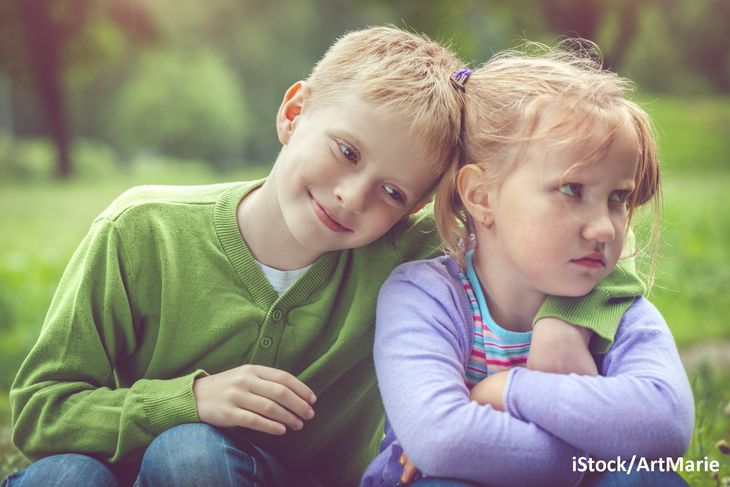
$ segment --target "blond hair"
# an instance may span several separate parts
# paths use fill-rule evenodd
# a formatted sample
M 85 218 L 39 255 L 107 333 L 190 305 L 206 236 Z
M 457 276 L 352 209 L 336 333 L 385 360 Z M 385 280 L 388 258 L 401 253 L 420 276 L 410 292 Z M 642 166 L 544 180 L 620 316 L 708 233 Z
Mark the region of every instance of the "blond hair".
M 607 150 L 615 133 L 623 123 L 629 122 L 634 128 L 639 147 L 639 157 L 634 190 L 627 201 L 629 224 L 636 208 L 651 201 L 655 217 L 650 234 L 652 245 L 649 281 L 652 277 L 658 249 L 657 243 L 660 230 L 661 186 L 656 143 L 649 115 L 638 105 L 627 97 L 635 87 L 630 81 L 602 68 L 600 52 L 594 43 L 580 39 L 566 39 L 552 48 L 538 43 L 528 43 L 520 50 L 502 51 L 473 73 L 466 84 L 461 159 L 459 166 L 448 168 L 436 192 L 435 217 L 446 251 L 455 257 L 461 266 L 465 265 L 465 255 L 475 224 L 461 202 L 456 187 L 456 178 L 459 168 L 467 164 L 476 164 L 484 170 L 490 184 L 499 184 L 521 162 L 529 144 L 547 138 L 561 145 L 589 142 L 596 124 L 603 123 L 608 129 L 608 136 L 597 145 L 586 160 L 576 162 L 566 174 L 579 167 L 600 159 Z M 561 114 L 557 121 L 546 126 L 539 123 L 546 113 Z
M 460 131 L 462 100 L 462 94 L 451 85 L 450 76 L 462 65 L 455 54 L 446 47 L 421 34 L 412 33 L 392 26 L 377 26 L 347 33 L 332 44 L 320 61 L 316 64 L 306 81 L 311 89 L 311 103 L 313 107 L 329 104 L 335 104 L 344 97 L 358 95 L 364 100 L 375 104 L 378 110 L 386 110 L 407 122 L 411 132 L 423 140 L 423 153 L 416 155 L 440 163 L 439 174 L 454 160 Z

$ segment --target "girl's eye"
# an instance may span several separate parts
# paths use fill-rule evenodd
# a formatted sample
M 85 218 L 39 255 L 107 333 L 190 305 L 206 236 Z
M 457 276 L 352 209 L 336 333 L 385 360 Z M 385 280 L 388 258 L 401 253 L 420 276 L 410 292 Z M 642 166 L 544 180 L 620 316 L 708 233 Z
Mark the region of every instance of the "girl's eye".
M 341 152 L 345 158 L 352 162 L 358 162 L 359 156 L 357 152 L 352 148 L 348 145 L 340 141 L 338 144 Z
M 582 197 L 582 184 L 576 183 L 567 183 L 560 186 L 559 189 L 560 192 L 568 196 L 575 197 Z
M 631 192 L 627 190 L 619 190 L 611 193 L 609 200 L 610 202 L 619 203 L 626 203 L 628 199 Z
M 385 185 L 384 188 L 388 196 L 393 200 L 400 204 L 405 204 L 406 200 L 405 196 L 399 191 L 394 187 L 390 185 Z

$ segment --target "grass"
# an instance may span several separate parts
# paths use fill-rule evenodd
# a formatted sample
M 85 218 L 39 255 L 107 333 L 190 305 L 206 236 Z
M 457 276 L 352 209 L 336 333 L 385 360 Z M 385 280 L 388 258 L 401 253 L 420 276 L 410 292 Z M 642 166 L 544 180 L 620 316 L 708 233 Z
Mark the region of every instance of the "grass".
M 699 486 L 726 487 L 726 483 L 730 483 L 730 457 L 720 451 L 716 445 L 722 438 L 730 444 L 730 374 L 718 372 L 705 365 L 693 376 L 691 381 L 696 403 L 696 416 L 693 440 L 685 458 L 701 460 L 707 457 L 710 460 L 716 460 L 720 463 L 719 471 L 715 473 L 700 472 L 684 473 L 684 477 L 692 487 Z
M 680 176 L 672 175 L 665 177 L 665 210 L 661 252 L 656 274 L 656 284 L 649 297 L 662 312 L 669 323 L 678 344 L 684 346 L 700 341 L 724 338 L 730 340 L 730 330 L 724 317 L 730 316 L 730 300 L 723 299 L 724 290 L 730 289 L 730 266 L 725 264 L 730 261 L 730 195 L 726 190 L 730 185 L 730 171 L 725 173 L 693 174 Z
M 680 347 L 712 340 L 730 340 L 726 317 L 730 315 L 730 301 L 723 297 L 730 284 L 730 196 L 730 143 L 726 136 L 730 131 L 730 97 L 656 100 L 649 105 L 657 125 L 664 159 L 665 205 L 663 240 L 656 284 L 650 298 L 664 314 Z M 108 177 L 99 181 L 81 180 L 63 184 L 48 181 L 17 184 L 0 183 L 0 288 L 0 478 L 25 464 L 26 460 L 9 442 L 9 407 L 7 393 L 15 371 L 37 336 L 52 295 L 65 265 L 93 218 L 117 195 L 127 188 L 141 183 L 194 184 L 260 177 L 266 170 L 262 168 L 230 176 L 215 175 L 196 166 L 184 168 L 161 165 L 153 169 Z M 730 476 L 730 457 L 721 454 L 714 446 L 722 438 L 730 442 L 730 417 L 724 410 L 730 402 L 730 372 L 703 368 L 691 375 L 697 410 L 695 434 L 687 458 L 701 459 L 705 456 L 721 461 L 721 469 L 716 480 L 706 473 L 684 474 L 693 486 L 719 486 L 722 478 Z

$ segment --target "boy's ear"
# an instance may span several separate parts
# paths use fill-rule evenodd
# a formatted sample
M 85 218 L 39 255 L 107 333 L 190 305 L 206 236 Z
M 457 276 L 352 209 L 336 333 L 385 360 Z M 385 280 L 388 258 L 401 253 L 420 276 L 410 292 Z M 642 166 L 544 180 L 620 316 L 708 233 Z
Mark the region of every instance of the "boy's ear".
M 457 175 L 456 182 L 457 188 L 460 198 L 466 209 L 477 226 L 491 227 L 494 222 L 494 213 L 486 178 L 483 170 L 478 166 L 474 164 L 468 164 L 460 169 Z
M 277 114 L 276 122 L 279 141 L 284 145 L 288 143 L 293 132 L 298 118 L 302 113 L 305 102 L 308 100 L 310 91 L 309 86 L 303 81 L 298 81 L 287 90 L 285 94 Z

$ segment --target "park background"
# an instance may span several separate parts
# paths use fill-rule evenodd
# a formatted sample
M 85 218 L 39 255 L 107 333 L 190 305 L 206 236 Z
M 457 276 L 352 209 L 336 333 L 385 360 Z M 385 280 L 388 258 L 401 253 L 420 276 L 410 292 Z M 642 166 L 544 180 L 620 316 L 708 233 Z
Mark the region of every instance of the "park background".
M 685 475 L 693 485 L 730 485 L 730 458 L 719 451 L 718 440 L 730 441 L 730 303 L 730 193 L 730 0 L 486 0 L 383 0 L 211 0 L 203 3 L 189 0 L 0 0 L 0 478 L 26 463 L 10 442 L 10 410 L 7 394 L 15 372 L 37 336 L 62 270 L 96 214 L 126 188 L 140 184 L 196 184 L 254 178 L 266 174 L 278 151 L 273 116 L 287 86 L 306 75 L 331 42 L 348 30 L 385 22 L 416 30 L 450 44 L 472 66 L 524 38 L 551 43 L 560 35 L 577 34 L 597 42 L 605 54 L 605 65 L 638 83 L 637 97 L 655 120 L 663 165 L 664 196 L 663 237 L 656 283 L 649 297 L 665 315 L 687 365 L 697 404 L 696 432 L 687 458 L 719 459 L 722 471 L 714 477 L 706 473 Z M 637 405 L 651 414 L 652 405 Z

